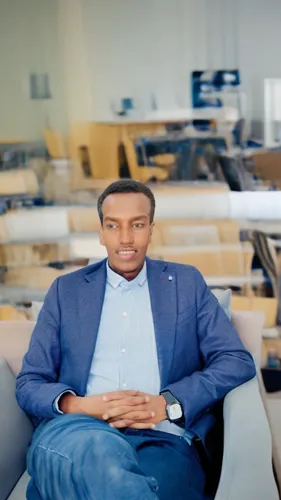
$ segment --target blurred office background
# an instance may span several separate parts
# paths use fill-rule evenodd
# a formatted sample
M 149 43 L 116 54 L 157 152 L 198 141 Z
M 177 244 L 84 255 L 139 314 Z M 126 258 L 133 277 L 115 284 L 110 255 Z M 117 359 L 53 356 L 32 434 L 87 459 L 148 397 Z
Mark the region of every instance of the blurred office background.
M 281 390 L 280 283 L 281 257 L 281 70 L 279 59 L 281 40 L 281 3 L 276 0 L 131 0 L 0 0 L 0 319 L 24 321 L 34 319 L 48 288 L 56 277 L 105 257 L 105 250 L 99 244 L 96 202 L 98 195 L 110 182 L 119 178 L 132 178 L 149 184 L 157 197 L 156 227 L 149 253 L 150 257 L 196 265 L 211 288 L 232 289 L 232 310 L 264 312 L 262 359 L 267 390 Z

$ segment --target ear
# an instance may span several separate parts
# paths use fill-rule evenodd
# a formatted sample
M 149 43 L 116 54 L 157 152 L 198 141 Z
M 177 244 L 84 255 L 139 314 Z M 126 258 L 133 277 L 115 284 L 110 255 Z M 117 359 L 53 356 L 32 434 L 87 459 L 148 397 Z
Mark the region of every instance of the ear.
M 105 246 L 104 239 L 104 231 L 102 226 L 100 226 L 99 234 L 100 240 L 100 244 L 103 246 Z

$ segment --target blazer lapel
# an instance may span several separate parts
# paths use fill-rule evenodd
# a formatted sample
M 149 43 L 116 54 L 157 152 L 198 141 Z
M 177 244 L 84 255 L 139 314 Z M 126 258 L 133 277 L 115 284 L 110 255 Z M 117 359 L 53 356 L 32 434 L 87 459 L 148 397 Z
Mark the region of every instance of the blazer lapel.
M 105 292 L 106 282 L 106 261 L 102 261 L 94 270 L 85 276 L 85 280 L 83 284 L 79 289 L 79 323 L 81 327 L 81 341 L 78 348 L 81 352 L 80 359 L 83 360 L 83 366 L 81 376 L 81 394 L 85 394 L 91 365 L 97 338 L 98 334 Z
M 169 373 L 173 357 L 176 328 L 177 312 L 177 301 L 176 278 L 175 274 L 168 272 L 166 263 L 160 263 L 147 259 L 147 269 L 148 281 L 154 325 L 157 349 L 159 367 L 161 383 L 161 390 L 167 385 L 169 380 Z

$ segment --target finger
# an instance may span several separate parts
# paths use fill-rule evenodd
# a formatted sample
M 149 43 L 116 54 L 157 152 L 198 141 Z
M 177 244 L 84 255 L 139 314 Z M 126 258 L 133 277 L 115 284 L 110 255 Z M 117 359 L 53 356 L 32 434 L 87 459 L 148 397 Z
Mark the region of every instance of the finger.
M 131 406 L 126 406 L 122 405 L 116 407 L 110 408 L 104 413 L 103 418 L 104 420 L 108 420 L 112 418 L 121 416 L 133 411 Z M 144 410 L 144 406 L 140 406 L 138 411 L 143 410 Z
M 150 420 L 155 417 L 155 412 L 147 412 L 143 411 L 141 412 L 131 412 L 108 419 L 108 422 L 111 423 L 116 422 L 116 421 L 125 419 L 127 420 L 129 419 L 134 421 L 135 422 L 139 421 Z
M 136 422 L 131 424 L 127 427 L 134 429 L 155 429 L 156 425 L 152 423 Z
M 131 426 L 134 422 L 133 420 L 127 419 L 121 419 L 123 420 L 118 420 L 115 422 L 109 423 L 110 427 L 119 429 L 120 428 L 127 428 Z
M 102 394 L 102 400 L 107 402 L 117 400 L 124 399 L 125 397 L 136 396 L 138 395 L 138 391 L 136 390 L 128 390 L 124 391 L 116 391 L 104 394 L 103 396 Z
M 150 400 L 151 399 L 147 396 L 141 396 L 143 397 L 137 396 L 130 396 L 132 397 L 128 397 L 122 400 L 116 400 L 111 402 L 112 407 L 125 406 L 135 406 L 142 405 L 149 402 Z
M 121 419 L 120 418 L 120 417 L 133 420 L 136 421 L 140 421 L 150 419 L 154 417 L 155 417 L 155 412 L 147 411 L 139 411 L 135 410 L 137 411 L 131 411 L 124 413 L 120 415 L 109 417 L 108 419 L 104 419 L 113 422 Z

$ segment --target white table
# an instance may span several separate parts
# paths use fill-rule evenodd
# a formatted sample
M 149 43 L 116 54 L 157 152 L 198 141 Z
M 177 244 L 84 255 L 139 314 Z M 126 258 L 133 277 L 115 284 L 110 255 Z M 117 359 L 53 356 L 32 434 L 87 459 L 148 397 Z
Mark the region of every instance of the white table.
M 133 124 L 137 124 L 159 122 L 165 123 L 198 120 L 215 120 L 221 123 L 230 123 L 235 124 L 238 118 L 237 108 L 229 107 L 216 108 L 214 107 L 210 107 L 208 108 L 185 108 L 163 109 L 152 111 L 138 110 L 134 110 L 129 114 L 123 117 L 117 116 L 111 118 L 107 117 L 97 120 L 96 123 Z
M 209 287 L 223 287 L 230 286 L 241 287 L 244 285 L 249 284 L 257 286 L 264 282 L 264 276 L 232 276 L 228 276 L 206 276 L 205 279 L 206 282 Z

